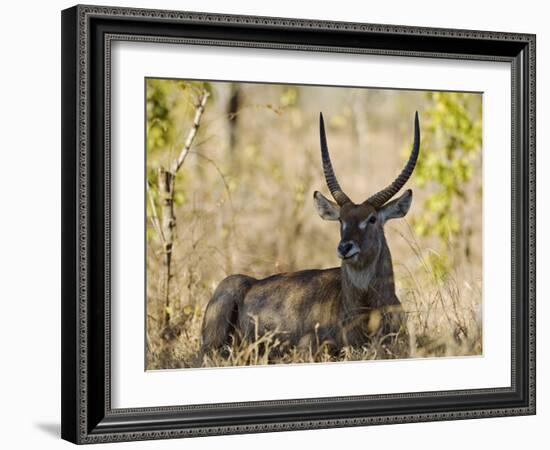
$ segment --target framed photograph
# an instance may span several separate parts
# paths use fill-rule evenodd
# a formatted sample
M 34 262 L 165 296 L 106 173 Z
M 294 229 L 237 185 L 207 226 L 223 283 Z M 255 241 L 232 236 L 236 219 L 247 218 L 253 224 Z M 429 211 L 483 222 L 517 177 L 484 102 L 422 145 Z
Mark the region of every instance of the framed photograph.
M 76 444 L 535 414 L 535 35 L 89 6 L 76 6 L 62 12 L 62 437 Z

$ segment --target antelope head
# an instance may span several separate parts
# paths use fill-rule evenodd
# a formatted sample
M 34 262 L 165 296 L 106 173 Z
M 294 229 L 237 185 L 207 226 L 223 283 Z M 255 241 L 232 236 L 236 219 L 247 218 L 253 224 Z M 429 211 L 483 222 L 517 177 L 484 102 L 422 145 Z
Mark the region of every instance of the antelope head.
M 355 269 L 361 269 L 370 265 L 377 260 L 385 241 L 383 227 L 388 220 L 403 217 L 407 214 L 412 202 L 412 190 L 407 190 L 398 198 L 391 200 L 405 184 L 413 172 L 419 154 L 420 140 L 418 113 L 416 113 L 414 123 L 414 140 L 410 156 L 404 168 L 395 180 L 389 185 L 361 203 L 354 203 L 342 190 L 336 178 L 330 158 L 326 139 L 324 123 L 322 113 L 320 117 L 320 141 L 323 169 L 327 185 L 334 201 L 330 200 L 317 191 L 313 194 L 316 208 L 321 218 L 340 222 L 340 235 L 341 239 L 337 248 L 338 257 Z

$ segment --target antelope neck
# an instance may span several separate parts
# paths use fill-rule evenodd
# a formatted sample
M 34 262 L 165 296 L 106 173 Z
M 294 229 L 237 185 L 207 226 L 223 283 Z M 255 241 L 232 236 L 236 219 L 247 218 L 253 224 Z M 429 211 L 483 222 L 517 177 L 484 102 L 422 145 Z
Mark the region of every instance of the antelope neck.
M 391 256 L 387 244 L 384 239 L 380 247 L 378 254 L 371 263 L 364 267 L 360 268 L 356 268 L 347 262 L 343 262 L 341 267 L 342 285 L 342 296 L 343 302 L 347 311 L 381 306 L 388 300 L 395 295 L 395 290 L 393 276 L 393 270 Z

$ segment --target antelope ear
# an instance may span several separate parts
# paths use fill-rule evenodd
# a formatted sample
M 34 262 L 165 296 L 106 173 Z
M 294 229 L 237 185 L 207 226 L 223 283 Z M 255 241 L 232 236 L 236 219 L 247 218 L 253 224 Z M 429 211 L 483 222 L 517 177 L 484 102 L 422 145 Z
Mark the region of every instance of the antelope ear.
M 390 219 L 396 218 L 400 218 L 405 216 L 409 210 L 412 202 L 412 190 L 408 189 L 403 195 L 396 199 L 391 201 L 380 208 L 379 215 L 382 219 L 383 223 Z
M 324 196 L 319 192 L 315 191 L 313 196 L 316 209 L 322 219 L 327 220 L 338 220 L 340 216 L 340 207 L 335 203 L 331 201 Z

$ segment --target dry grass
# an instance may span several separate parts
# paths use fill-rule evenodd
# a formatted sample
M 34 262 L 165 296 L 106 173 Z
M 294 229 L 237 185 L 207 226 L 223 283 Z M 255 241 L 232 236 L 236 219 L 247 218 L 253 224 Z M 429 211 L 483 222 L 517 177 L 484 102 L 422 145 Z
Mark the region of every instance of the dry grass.
M 394 347 L 388 344 L 393 336 L 383 336 L 360 348 L 346 347 L 338 354 L 333 354 L 326 346 L 322 346 L 316 351 L 300 349 L 286 345 L 275 332 L 269 332 L 258 337 L 253 341 L 241 341 L 236 345 L 225 348 L 221 351 L 202 356 L 200 354 L 200 334 L 201 314 L 196 314 L 185 327 L 185 332 L 180 334 L 174 339 L 167 342 L 161 338 L 163 342 L 157 347 L 149 352 L 151 358 L 148 362 L 148 368 L 153 369 L 195 367 L 226 367 L 275 364 L 320 363 L 398 358 L 399 354 L 395 352 Z
M 447 274 L 443 279 L 425 256 L 430 250 L 422 251 L 412 236 L 403 236 L 422 270 L 416 270 L 416 274 L 403 264 L 397 270 L 404 275 L 398 279 L 398 293 L 407 316 L 407 332 L 400 336 L 381 336 L 361 347 L 346 347 L 335 355 L 323 346 L 316 352 L 290 347 L 274 331 L 258 337 L 252 342 L 243 341 L 234 346 L 224 349 L 224 354 L 200 355 L 200 334 L 203 312 L 202 308 L 187 309 L 178 322 L 167 328 L 149 326 L 149 330 L 160 330 L 157 334 L 149 335 L 148 369 L 157 369 L 195 367 L 220 367 L 253 365 L 356 361 L 364 360 L 462 356 L 482 354 L 482 326 L 481 293 L 478 286 L 473 286 L 457 273 Z

